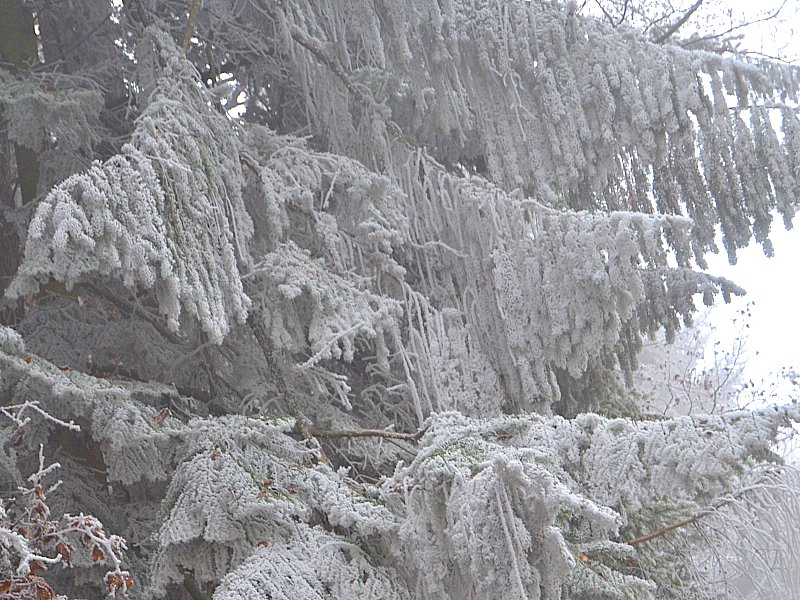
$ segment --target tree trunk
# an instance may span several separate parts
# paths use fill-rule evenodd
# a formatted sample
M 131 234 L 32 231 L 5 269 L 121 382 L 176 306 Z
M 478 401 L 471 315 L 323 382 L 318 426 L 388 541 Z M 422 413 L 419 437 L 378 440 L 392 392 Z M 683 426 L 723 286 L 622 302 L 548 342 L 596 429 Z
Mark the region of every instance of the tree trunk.
M 11 166 L 11 146 L 4 125 L 0 130 L 0 296 L 1 298 L 19 264 L 20 252 L 20 241 L 13 225 L 8 218 L 15 205 L 16 190 L 19 189 L 23 203 L 31 202 L 36 196 L 39 176 L 39 164 L 35 151 L 20 144 L 14 144 L 14 150 L 16 166 L 16 178 Z M 38 61 L 37 45 L 33 15 L 21 0 L 0 0 L 0 55 L 5 67 L 19 71 L 27 69 Z

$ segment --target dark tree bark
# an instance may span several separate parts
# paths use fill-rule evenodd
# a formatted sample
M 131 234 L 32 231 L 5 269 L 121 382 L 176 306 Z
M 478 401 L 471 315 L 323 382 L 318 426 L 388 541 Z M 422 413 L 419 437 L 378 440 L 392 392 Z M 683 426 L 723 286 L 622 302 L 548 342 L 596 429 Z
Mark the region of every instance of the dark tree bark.
M 0 123 L 0 298 L 18 268 L 20 253 L 20 241 L 13 225 L 8 218 L 9 214 L 15 208 L 14 199 L 18 189 L 23 203 L 28 203 L 36 197 L 39 177 L 39 165 L 37 156 L 33 149 L 20 144 L 14 144 L 13 151 L 15 159 L 16 169 L 12 171 L 11 158 L 11 145 L 4 125 Z M 2 68 L 14 71 L 21 71 L 29 68 L 38 61 L 37 43 L 32 12 L 19 0 L 0 0 L 0 57 L 3 63 Z

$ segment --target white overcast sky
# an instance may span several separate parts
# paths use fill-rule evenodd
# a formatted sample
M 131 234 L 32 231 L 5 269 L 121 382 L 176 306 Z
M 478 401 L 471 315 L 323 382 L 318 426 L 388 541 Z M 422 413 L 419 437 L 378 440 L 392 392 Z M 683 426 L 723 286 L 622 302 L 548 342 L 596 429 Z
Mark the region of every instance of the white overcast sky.
M 776 253 L 771 259 L 765 256 L 760 246 L 753 244 L 737 253 L 738 263 L 732 267 L 724 254 L 708 257 L 709 272 L 726 277 L 739 284 L 747 290 L 747 296 L 735 298 L 727 305 L 720 303 L 709 312 L 708 321 L 717 328 L 716 339 L 726 348 L 731 347 L 739 328 L 733 326 L 733 321 L 750 302 L 749 327 L 745 329 L 747 336 L 746 377 L 758 382 L 783 367 L 793 368 L 800 373 L 800 269 L 797 264 L 800 259 L 800 218 L 796 218 L 796 228 L 790 231 L 785 230 L 780 220 L 776 220 L 771 237 Z

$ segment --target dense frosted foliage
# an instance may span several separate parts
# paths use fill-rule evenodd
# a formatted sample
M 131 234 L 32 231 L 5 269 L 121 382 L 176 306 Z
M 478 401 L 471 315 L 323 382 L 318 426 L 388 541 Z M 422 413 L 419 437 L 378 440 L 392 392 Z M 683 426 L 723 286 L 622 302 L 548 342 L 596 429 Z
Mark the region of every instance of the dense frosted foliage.
M 190 67 L 182 62 L 168 38 L 159 33 L 153 39 L 161 59 L 167 63 L 154 83 L 156 90 L 147 107 L 138 118 L 130 143 L 123 146 L 121 154 L 72 176 L 54 188 L 39 205 L 29 226 L 24 261 L 9 292 L 10 297 L 34 294 L 49 277 L 65 283 L 68 289 L 88 275 L 113 275 L 129 287 L 156 288 L 160 311 L 167 317 L 170 328 L 177 330 L 182 305 L 197 318 L 211 339 L 220 342 L 234 321 L 244 322 L 249 304 L 238 276 L 236 248 L 241 260 L 246 260 L 246 243 L 253 230 L 251 222 L 244 208 L 241 193 L 242 178 L 236 138 L 222 117 L 211 113 L 194 84 Z
M 446 164 L 473 165 L 508 190 L 517 189 L 577 208 L 629 209 L 645 212 L 684 212 L 696 222 L 695 248 L 701 252 L 713 245 L 714 225 L 720 222 L 731 254 L 750 238 L 751 224 L 761 230 L 773 204 L 789 220 L 798 183 L 762 109 L 753 106 L 753 95 L 796 102 L 799 80 L 796 70 L 779 64 L 758 68 L 714 55 L 650 43 L 635 31 L 615 31 L 598 21 L 578 19 L 565 8 L 522 2 L 497 3 L 479 2 L 448 3 L 425 2 L 348 4 L 307 2 L 275 14 L 303 89 L 308 89 L 311 121 L 329 135 L 331 148 L 379 165 L 390 142 L 374 145 L 376 129 L 389 139 L 394 131 L 380 115 L 382 107 L 390 107 L 407 138 L 432 150 Z M 338 72 L 301 47 L 324 47 L 345 38 L 354 51 L 330 54 L 329 61 L 349 73 L 355 92 L 362 76 L 374 87 L 372 110 L 353 110 L 358 94 L 336 94 Z M 782 117 L 794 124 L 797 115 L 787 106 Z M 746 169 L 747 160 L 763 168 Z M 759 197 L 748 193 L 759 187 Z
M 642 414 L 632 377 L 644 339 L 691 323 L 696 302 L 743 293 L 735 284 L 700 271 L 719 227 L 729 257 L 754 238 L 768 251 L 773 214 L 790 226 L 800 187 L 800 124 L 796 110 L 800 71 L 787 65 L 753 62 L 651 42 L 641 33 L 579 16 L 574 7 L 536 1 L 410 0 L 197 2 L 185 13 L 149 0 L 119 6 L 80 0 L 81 8 L 111 17 L 97 28 L 65 12 L 63 30 L 44 17 L 39 33 L 45 64 L 0 67 L 1 146 L 9 171 L 39 181 L 36 201 L 0 203 L 0 216 L 19 231 L 21 243 L 0 311 L 0 480 L 17 485 L 35 468 L 36 449 L 60 463 L 62 483 L 46 492 L 53 511 L 92 514 L 129 543 L 105 590 L 138 598 L 237 600 L 351 598 L 399 599 L 706 598 L 797 593 L 789 547 L 796 543 L 800 477 L 773 453 L 773 442 L 800 419 L 795 406 L 669 418 Z M 64 548 L 51 550 L 49 571 L 14 574 L 14 591 L 44 579 L 68 597 L 100 597 L 99 554 L 84 562 L 91 569 L 60 569 Z M 11 531 L 0 514 L 0 566 L 31 563 L 34 535 Z M 116 58 L 93 65 L 74 56 L 71 44 Z M 76 37 L 53 56 L 55 34 Z M 18 22 L 0 12 L 0 31 Z
M 534 415 L 475 420 L 454 412 L 430 416 L 414 459 L 369 493 L 367 487 L 319 462 L 319 454 L 290 437 L 294 420 L 236 416 L 180 421 L 170 417 L 160 421 L 153 404 L 175 392 L 157 384 L 113 383 L 64 370 L 26 353 L 20 337 L 5 328 L 0 362 L 3 390 L 13 390 L 16 402 L 38 402 L 41 408 L 68 420 L 84 421 L 102 449 L 110 483 L 171 478 L 162 502 L 163 521 L 155 535 L 158 545 L 151 559 L 151 594 L 160 595 L 189 568 L 199 582 L 222 581 L 215 598 L 252 598 L 258 589 L 271 589 L 277 597 L 289 597 L 301 588 L 309 599 L 347 588 L 358 597 L 499 598 L 553 596 L 565 585 L 581 598 L 598 586 L 597 572 L 575 558 L 589 553 L 622 584 L 649 590 L 656 584 L 631 575 L 611 558 L 636 554 L 608 538 L 650 526 L 654 509 L 665 500 L 695 506 L 736 491 L 738 471 L 753 458 L 763 457 L 777 428 L 800 416 L 793 408 L 644 422 L 585 415 L 572 420 Z M 418 585 L 410 589 L 401 584 L 401 574 Z M 47 431 L 39 429 L 36 439 L 46 439 Z

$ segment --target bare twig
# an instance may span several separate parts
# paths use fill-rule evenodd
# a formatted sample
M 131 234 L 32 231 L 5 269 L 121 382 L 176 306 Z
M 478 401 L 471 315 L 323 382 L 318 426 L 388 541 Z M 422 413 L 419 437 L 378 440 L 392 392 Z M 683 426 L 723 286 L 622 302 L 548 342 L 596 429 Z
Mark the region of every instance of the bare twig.
M 776 10 L 769 14 L 756 20 L 750 21 L 733 26 L 722 32 L 689 39 L 682 43 L 683 48 L 688 48 L 696 44 L 706 41 L 723 37 L 743 28 L 759 23 L 768 21 L 778 16 L 786 5 L 787 0 L 784 0 Z
M 617 21 L 617 26 L 621 25 L 624 21 L 627 15 L 629 0 L 625 0 L 623 7 L 622 13 L 618 22 Z
M 683 26 L 694 13 L 700 7 L 704 0 L 697 0 L 688 11 L 665 32 L 655 39 L 655 43 L 663 43 L 671 37 L 679 28 Z
M 44 419 L 73 431 L 81 431 L 80 426 L 76 424 L 71 420 L 67 422 L 57 418 L 40 408 L 37 401 L 28 401 L 19 404 L 0 407 L 0 414 L 4 415 L 20 428 L 25 427 L 30 420 L 30 417 L 23 418 L 24 413 L 29 409 L 41 415 Z M 17 411 L 15 415 L 13 411 Z
M 633 546 L 643 543 L 664 535 L 669 532 L 679 528 L 681 528 L 694 523 L 703 517 L 715 511 L 714 510 L 708 509 L 695 514 L 685 519 L 670 524 L 650 533 L 627 541 L 626 544 Z
M 604 7 L 599 0 L 595 0 L 595 3 L 601 11 L 605 17 L 612 26 L 614 25 L 614 20 L 610 13 Z
M 308 428 L 308 433 L 315 437 L 324 438 L 353 437 L 351 438 L 370 437 L 378 437 L 391 439 L 412 441 L 416 442 L 425 434 L 425 429 L 415 432 L 401 432 L 379 429 L 363 429 L 335 430 Z

